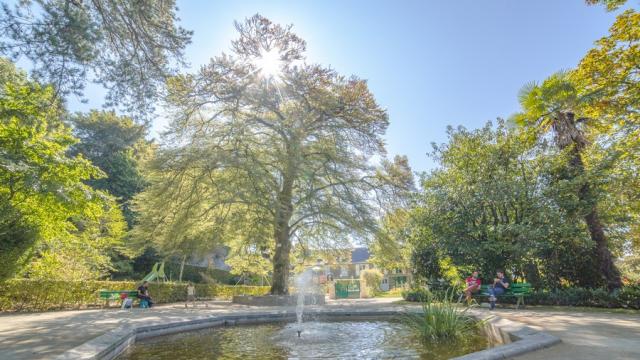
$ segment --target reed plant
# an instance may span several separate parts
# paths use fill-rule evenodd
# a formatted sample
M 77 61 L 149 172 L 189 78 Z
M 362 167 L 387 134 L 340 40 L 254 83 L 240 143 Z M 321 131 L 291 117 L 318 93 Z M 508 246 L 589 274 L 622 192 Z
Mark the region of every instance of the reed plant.
M 407 312 L 404 317 L 406 324 L 415 329 L 422 339 L 431 341 L 456 340 L 477 336 L 480 328 L 481 322 L 471 316 L 468 312 L 470 307 L 462 305 L 456 298 L 457 291 L 453 288 L 435 294 L 428 292 L 422 303 L 422 312 Z

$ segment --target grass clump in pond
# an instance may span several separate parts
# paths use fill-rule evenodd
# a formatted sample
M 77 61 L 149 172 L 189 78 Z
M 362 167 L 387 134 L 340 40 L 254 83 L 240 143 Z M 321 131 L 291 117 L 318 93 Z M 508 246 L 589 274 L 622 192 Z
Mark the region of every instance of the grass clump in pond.
M 422 302 L 422 313 L 406 313 L 405 317 L 405 323 L 416 331 L 424 341 L 459 341 L 479 336 L 481 322 L 468 314 L 469 307 L 463 306 L 455 299 L 456 289 L 450 289 L 443 292 L 438 295 L 428 292 L 425 298 Z

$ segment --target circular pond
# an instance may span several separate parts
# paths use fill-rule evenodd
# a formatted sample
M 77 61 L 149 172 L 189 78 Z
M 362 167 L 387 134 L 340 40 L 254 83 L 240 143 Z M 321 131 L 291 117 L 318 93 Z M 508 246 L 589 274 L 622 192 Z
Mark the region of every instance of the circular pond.
M 137 360 L 156 359 L 160 360 L 203 359 L 405 359 L 447 359 L 487 348 L 489 344 L 486 338 L 479 335 L 463 342 L 434 344 L 421 341 L 412 329 L 400 322 L 392 320 L 350 320 L 348 321 L 312 321 L 299 325 L 295 323 L 270 323 L 217 327 L 201 330 L 157 337 L 141 341 L 117 358 L 121 360 Z

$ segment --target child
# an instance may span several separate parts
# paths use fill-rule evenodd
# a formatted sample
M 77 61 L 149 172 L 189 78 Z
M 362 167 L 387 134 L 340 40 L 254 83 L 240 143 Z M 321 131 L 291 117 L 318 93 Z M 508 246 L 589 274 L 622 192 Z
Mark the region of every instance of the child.
M 187 300 L 185 303 L 185 308 L 189 307 L 187 305 L 189 301 L 191 301 L 193 305 L 194 308 L 195 306 L 195 302 L 196 298 L 195 293 L 195 287 L 190 281 L 187 286 Z

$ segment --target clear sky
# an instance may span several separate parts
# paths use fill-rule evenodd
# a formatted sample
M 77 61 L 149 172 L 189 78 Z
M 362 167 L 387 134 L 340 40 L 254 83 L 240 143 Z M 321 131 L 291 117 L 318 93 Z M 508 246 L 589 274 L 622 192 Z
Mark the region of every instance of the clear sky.
M 431 142 L 445 142 L 447 125 L 476 128 L 497 117 L 506 117 L 518 110 L 517 94 L 522 85 L 531 80 L 541 80 L 556 71 L 574 67 L 598 38 L 606 35 L 618 12 L 608 13 L 600 6 L 587 6 L 583 0 L 541 0 L 521 1 L 513 0 L 399 1 L 344 0 L 304 1 L 241 1 L 177 0 L 182 26 L 194 31 L 193 42 L 185 51 L 192 70 L 209 61 L 210 57 L 229 50 L 230 40 L 236 37 L 233 22 L 259 13 L 278 23 L 294 25 L 294 31 L 308 42 L 308 61 L 330 66 L 345 75 L 353 74 L 368 80 L 371 89 L 380 104 L 388 109 L 391 123 L 386 136 L 389 155 L 407 154 L 415 171 L 426 171 L 435 165 L 425 154 L 431 150 Z M 71 110 L 84 110 L 101 105 L 99 97 L 88 93 L 89 105 L 70 101 Z M 152 133 L 154 137 L 167 123 L 160 118 L 153 124 Z

